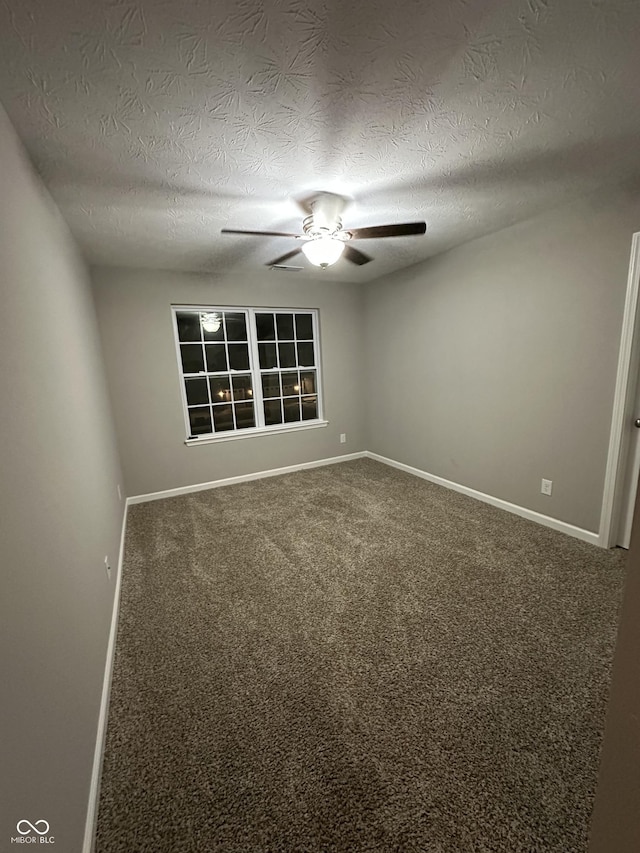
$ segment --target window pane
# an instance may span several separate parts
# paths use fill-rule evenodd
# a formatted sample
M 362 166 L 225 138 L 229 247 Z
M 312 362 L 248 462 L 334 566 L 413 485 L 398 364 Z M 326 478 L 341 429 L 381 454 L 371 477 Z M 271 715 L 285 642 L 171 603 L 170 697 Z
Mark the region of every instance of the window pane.
M 296 336 L 298 340 L 313 340 L 313 333 L 312 314 L 295 314 Z
M 231 370 L 249 370 L 249 353 L 247 344 L 228 344 L 229 358 L 229 366 Z
M 246 328 L 245 315 L 241 313 L 225 313 L 225 321 L 227 337 L 227 341 L 247 341 L 247 332 Z
M 231 400 L 231 391 L 229 377 L 227 374 L 226 376 L 212 377 L 209 378 L 211 397 L 212 403 L 227 402 Z
M 300 413 L 300 403 L 299 398 L 286 398 L 283 400 L 284 416 L 284 422 L 293 422 L 301 420 Z
M 279 343 L 278 346 L 280 362 L 280 368 L 295 367 L 296 365 L 295 348 L 295 344 L 291 343 Z
M 278 337 L 279 340 L 294 340 L 294 333 L 293 314 L 277 314 L 276 317 Z
M 231 405 L 213 405 L 213 415 L 215 432 L 234 430 L 233 414 Z
M 317 404 L 317 397 L 313 396 L 302 397 L 302 420 L 316 419 L 318 417 Z
M 313 346 L 313 342 L 297 343 L 298 359 L 298 365 L 303 366 L 314 366 L 315 364 Z
M 207 365 L 207 370 L 210 372 L 219 372 L 228 370 L 227 358 L 224 344 L 207 344 L 205 347 L 206 351 Z
M 211 414 L 209 406 L 189 409 L 189 416 L 191 435 L 207 434 L 212 432 L 211 421 Z
M 232 376 L 233 392 L 234 400 L 251 400 L 253 395 L 251 374 L 247 375 L 237 376 Z
M 259 352 L 260 368 L 267 369 L 277 367 L 277 362 L 276 345 L 271 343 L 262 343 L 258 344 Z
M 280 389 L 280 381 L 279 374 L 263 374 L 262 377 L 263 398 L 279 397 L 281 392 Z
M 251 428 L 255 426 L 254 410 L 253 403 L 249 402 L 236 403 L 235 406 L 236 428 L 243 429 Z
M 259 341 L 270 341 L 275 340 L 275 331 L 274 318 L 273 314 L 265 314 L 261 313 L 256 315 L 256 319 L 257 337 Z
M 197 312 L 177 312 L 176 316 L 177 322 L 179 340 L 187 342 L 190 341 L 201 341 L 199 315 Z
M 203 337 L 205 341 L 224 341 L 223 316 L 222 312 L 201 312 L 200 317 L 200 321 L 202 328 Z
M 186 395 L 188 405 L 208 404 L 209 402 L 207 387 L 207 380 L 203 378 L 201 379 L 186 379 L 185 382 Z
M 300 387 L 297 372 L 285 372 L 281 374 L 282 386 L 282 392 L 283 396 L 299 395 Z
M 183 371 L 185 374 L 192 373 L 196 373 L 204 371 L 204 361 L 203 357 L 202 346 L 197 344 L 186 344 L 180 346 Z
M 282 418 L 281 405 L 279 400 L 270 400 L 264 402 L 265 424 L 270 425 L 282 423 Z
M 315 371 L 301 371 L 300 376 L 301 394 L 316 394 L 316 375 Z

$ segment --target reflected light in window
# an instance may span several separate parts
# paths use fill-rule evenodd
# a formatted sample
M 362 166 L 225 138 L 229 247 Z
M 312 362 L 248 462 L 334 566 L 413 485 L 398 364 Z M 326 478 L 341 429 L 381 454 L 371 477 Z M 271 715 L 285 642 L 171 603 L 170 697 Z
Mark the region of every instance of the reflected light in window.
M 221 323 L 221 318 L 216 312 L 210 312 L 201 314 L 201 324 L 204 330 L 210 333 L 215 333 L 220 329 Z

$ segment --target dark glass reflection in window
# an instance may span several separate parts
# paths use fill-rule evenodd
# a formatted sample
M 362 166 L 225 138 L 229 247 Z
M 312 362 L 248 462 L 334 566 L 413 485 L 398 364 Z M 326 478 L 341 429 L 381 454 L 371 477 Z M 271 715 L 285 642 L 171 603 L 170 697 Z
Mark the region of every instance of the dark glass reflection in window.
M 189 379 L 185 380 L 185 385 L 187 401 L 188 405 L 195 405 L 208 404 L 209 402 L 207 387 L 207 381 L 204 377 L 200 379 Z
M 284 422 L 294 422 L 300 420 L 300 403 L 299 398 L 286 398 L 283 400 L 284 416 Z
M 196 435 L 207 434 L 212 432 L 210 407 L 202 407 L 189 409 L 189 418 L 191 435 Z
M 203 312 L 199 315 L 202 328 L 203 337 L 205 341 L 224 341 L 223 314 L 220 312 Z
M 259 341 L 266 341 L 275 340 L 275 331 L 274 318 L 273 314 L 265 314 L 261 313 L 256 315 L 256 319 L 257 337 Z
M 185 344 L 180 346 L 183 371 L 185 374 L 202 372 L 204 369 L 204 361 L 203 357 L 202 346 L 197 344 Z
M 280 368 L 296 367 L 295 344 L 291 343 L 279 343 L 278 345 L 280 364 Z
M 246 328 L 245 315 L 241 313 L 225 313 L 225 321 L 227 337 L 227 341 L 247 341 L 247 332 Z
M 314 394 L 316 391 L 316 376 L 315 371 L 301 371 L 300 376 L 301 394 Z
M 228 344 L 229 358 L 229 366 L 231 370 L 249 370 L 249 353 L 247 344 Z
M 229 376 L 218 376 L 209 378 L 211 398 L 212 403 L 229 402 L 231 399 L 231 390 Z
M 312 366 L 315 364 L 313 347 L 313 342 L 297 343 L 298 359 L 298 364 L 301 366 Z
M 276 317 L 278 337 L 280 341 L 284 340 L 286 341 L 294 339 L 294 332 L 293 315 L 289 314 L 277 314 Z
M 283 396 L 299 395 L 300 391 L 300 387 L 297 372 L 284 372 L 281 374 L 282 384 L 282 392 Z
M 262 374 L 262 383 L 263 397 L 267 398 L 280 397 L 280 383 L 279 374 Z
M 215 405 L 212 407 L 213 411 L 213 415 L 215 432 L 228 431 L 234 429 L 233 413 L 231 405 Z
M 178 312 L 176 316 L 177 318 L 177 323 L 179 340 L 184 342 L 201 340 L 199 314 L 194 312 Z
M 305 420 L 315 419 L 318 417 L 317 406 L 317 397 L 313 396 L 302 397 L 302 419 Z
M 253 319 L 249 322 L 247 313 L 239 310 L 201 309 L 180 309 L 175 312 L 177 333 L 184 378 L 185 399 L 191 436 L 255 429 L 259 418 L 255 407 L 254 392 L 263 400 L 265 426 L 316 420 L 319 416 L 319 390 L 314 351 L 314 313 L 304 309 L 297 312 L 279 311 L 275 309 L 252 312 Z M 258 347 L 258 363 L 251 368 L 252 354 L 249 350 L 249 343 Z M 249 341 L 254 321 L 258 339 Z M 261 391 L 254 386 L 257 381 L 261 381 Z M 210 326 L 209 332 L 204 328 L 203 321 Z
M 313 333 L 312 314 L 295 314 L 296 336 L 298 340 L 313 340 Z
M 260 369 L 267 369 L 277 367 L 277 360 L 276 345 L 271 343 L 261 343 L 258 345 L 259 351 Z
M 224 344 L 207 344 L 205 347 L 206 351 L 207 365 L 207 370 L 210 372 L 219 372 L 228 370 L 227 358 Z
M 235 411 L 236 425 L 238 429 L 244 429 L 251 428 L 255 426 L 254 410 L 253 403 L 247 402 L 244 402 L 235 404 Z
M 282 419 L 281 404 L 279 400 L 270 400 L 264 401 L 265 425 L 271 425 L 282 423 Z
M 251 400 L 253 396 L 252 383 L 250 375 L 232 376 L 233 392 L 234 400 Z

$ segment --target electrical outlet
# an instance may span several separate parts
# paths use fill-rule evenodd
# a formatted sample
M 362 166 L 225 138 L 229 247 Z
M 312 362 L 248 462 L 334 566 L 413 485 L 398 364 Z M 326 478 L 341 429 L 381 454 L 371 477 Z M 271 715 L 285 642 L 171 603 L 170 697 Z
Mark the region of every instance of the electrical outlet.
M 111 578 L 111 565 L 110 565 L 108 556 L 105 556 L 104 561 L 106 574 L 109 579 Z
M 119 500 L 122 500 L 122 496 L 121 487 L 119 483 L 117 486 L 117 491 Z
M 541 493 L 550 497 L 552 493 L 552 481 L 548 479 L 543 478 L 541 482 Z
M 342 433 L 341 435 L 340 433 L 340 443 L 342 443 L 342 444 L 346 443 L 347 439 L 346 433 Z

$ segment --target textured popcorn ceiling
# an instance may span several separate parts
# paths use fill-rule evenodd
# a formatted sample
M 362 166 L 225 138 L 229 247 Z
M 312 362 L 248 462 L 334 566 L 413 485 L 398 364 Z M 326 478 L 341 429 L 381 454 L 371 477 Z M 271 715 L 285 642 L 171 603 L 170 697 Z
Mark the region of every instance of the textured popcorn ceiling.
M 254 270 L 297 245 L 290 239 L 219 235 L 222 227 L 299 231 L 303 214 L 295 201 L 318 189 L 339 192 L 353 199 L 343 218 L 346 227 L 425 219 L 428 229 L 425 237 L 361 241 L 354 245 L 376 258 L 361 269 L 341 260 L 326 277 L 367 281 L 609 183 L 636 180 L 640 170 L 640 0 L 399 0 L 323 0 L 137 0 L 0 0 L 0 98 L 88 258 L 96 263 L 196 270 Z

